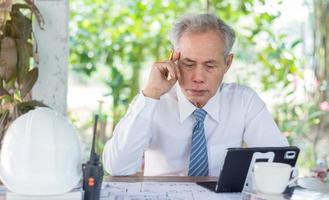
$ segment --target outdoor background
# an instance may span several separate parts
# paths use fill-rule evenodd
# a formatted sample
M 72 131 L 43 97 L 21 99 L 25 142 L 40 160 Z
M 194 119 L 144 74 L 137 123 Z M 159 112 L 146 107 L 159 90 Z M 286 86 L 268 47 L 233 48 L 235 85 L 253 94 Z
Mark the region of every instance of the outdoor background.
M 100 113 L 101 117 L 101 125 L 97 145 L 100 154 L 104 144 L 111 136 L 113 128 L 125 112 L 131 100 L 143 87 L 146 82 L 151 64 L 155 61 L 167 59 L 171 48 L 168 38 L 168 32 L 175 19 L 186 13 L 197 13 L 209 11 L 215 13 L 235 29 L 237 37 L 236 43 L 233 49 L 235 56 L 233 64 L 225 79 L 226 82 L 236 82 L 248 85 L 258 92 L 267 105 L 282 132 L 287 136 L 291 144 L 301 148 L 301 154 L 298 163 L 301 175 L 308 175 L 317 162 L 323 162 L 329 159 L 329 95 L 328 91 L 329 67 L 329 0 L 198 0 L 137 0 L 70 0 L 70 47 L 68 105 L 69 116 L 79 130 L 83 140 L 85 152 L 89 151 L 92 130 L 93 114 Z

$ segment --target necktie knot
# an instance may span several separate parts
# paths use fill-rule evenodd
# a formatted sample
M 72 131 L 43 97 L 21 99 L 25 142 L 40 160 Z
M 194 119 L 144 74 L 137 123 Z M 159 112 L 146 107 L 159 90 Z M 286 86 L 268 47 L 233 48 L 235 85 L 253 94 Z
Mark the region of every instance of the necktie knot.
M 196 109 L 193 113 L 193 114 L 198 122 L 204 123 L 203 122 L 207 113 L 205 110 L 201 109 Z

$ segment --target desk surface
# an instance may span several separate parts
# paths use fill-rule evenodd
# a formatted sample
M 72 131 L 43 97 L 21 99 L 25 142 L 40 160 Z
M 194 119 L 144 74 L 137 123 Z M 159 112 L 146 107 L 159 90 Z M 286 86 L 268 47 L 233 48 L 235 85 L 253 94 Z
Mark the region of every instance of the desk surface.
M 213 199 L 229 199 L 260 200 L 273 199 L 274 197 L 278 200 L 297 200 L 314 199 L 329 200 L 329 194 L 320 193 L 312 191 L 299 188 L 294 190 L 292 196 L 287 197 L 285 196 L 264 196 L 256 194 L 240 193 L 236 193 L 237 195 L 226 193 L 220 193 L 206 192 L 210 194 L 203 193 L 197 193 L 201 190 L 195 187 L 200 187 L 191 183 L 202 181 L 215 181 L 219 178 L 215 177 L 193 177 L 171 176 L 154 177 L 150 176 L 128 176 L 112 177 L 108 176 L 104 178 L 103 190 L 102 193 L 108 192 L 106 193 L 109 195 L 103 194 L 102 200 L 114 199 L 118 199 L 116 197 L 120 197 L 119 199 L 151 199 L 148 197 L 152 197 L 154 199 L 158 199 L 164 197 L 163 195 L 164 193 L 167 200 L 176 199 L 175 197 L 178 195 L 183 195 L 183 197 L 186 197 L 189 191 L 187 190 L 200 190 L 195 193 L 191 192 L 193 198 L 188 198 L 196 200 L 201 199 L 205 199 L 203 194 L 206 194 L 208 200 Z M 118 195 L 115 190 L 119 189 L 114 186 L 118 186 L 124 188 L 130 188 L 135 187 L 143 184 L 143 190 L 138 191 L 139 193 L 132 194 L 130 193 L 126 195 L 123 191 Z M 164 187 L 168 188 L 173 186 L 169 184 L 174 182 L 177 183 L 174 187 L 177 187 L 176 194 L 171 191 L 165 190 L 159 187 Z M 0 195 L 0 200 L 6 200 L 5 191 Z M 180 188 L 184 187 L 186 188 L 180 192 Z M 180 182 L 184 185 L 180 185 L 177 182 Z M 162 182 L 161 184 L 157 184 L 157 182 Z M 150 189 L 155 189 L 154 191 L 150 191 Z M 185 198 L 181 198 L 182 199 L 187 199 Z M 150 196 L 150 192 L 152 193 Z M 133 184 L 134 186 L 130 185 Z
M 197 177 L 179 176 L 106 176 L 108 177 L 104 177 L 104 181 L 109 182 L 155 182 L 194 182 L 213 181 L 217 181 L 218 179 L 218 177 Z

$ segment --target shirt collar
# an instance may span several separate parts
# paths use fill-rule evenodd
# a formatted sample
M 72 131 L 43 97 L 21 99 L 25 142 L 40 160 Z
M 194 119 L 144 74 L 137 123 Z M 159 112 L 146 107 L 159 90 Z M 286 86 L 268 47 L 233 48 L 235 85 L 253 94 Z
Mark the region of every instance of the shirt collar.
M 176 88 L 177 94 L 178 102 L 180 121 L 181 123 L 192 114 L 195 109 L 197 109 L 197 107 L 192 104 L 186 97 L 183 93 L 181 88 L 180 87 L 178 83 Z M 203 108 L 211 118 L 212 118 L 216 121 L 219 122 L 219 96 L 222 86 L 221 84 L 215 95 L 211 98 L 209 100 Z

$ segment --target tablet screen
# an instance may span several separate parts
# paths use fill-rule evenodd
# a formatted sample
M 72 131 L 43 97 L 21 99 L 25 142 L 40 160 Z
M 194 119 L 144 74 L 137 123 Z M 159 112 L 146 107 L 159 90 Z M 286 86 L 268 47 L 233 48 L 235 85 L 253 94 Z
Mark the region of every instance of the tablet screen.
M 248 189 L 249 179 L 249 173 L 250 175 L 252 170 L 254 162 L 277 162 L 289 164 L 293 167 L 295 166 L 298 156 L 299 152 L 299 148 L 294 146 L 287 147 L 266 147 L 244 148 L 231 148 L 227 149 L 227 151 L 223 167 L 220 174 L 215 190 L 217 192 L 240 192 L 244 189 Z

